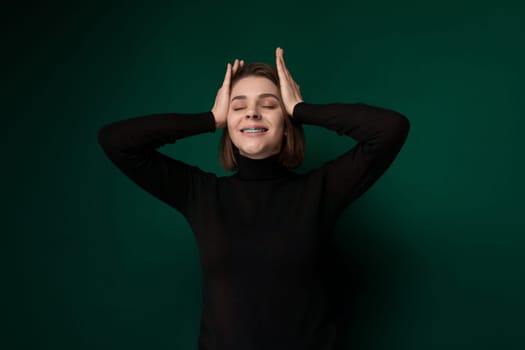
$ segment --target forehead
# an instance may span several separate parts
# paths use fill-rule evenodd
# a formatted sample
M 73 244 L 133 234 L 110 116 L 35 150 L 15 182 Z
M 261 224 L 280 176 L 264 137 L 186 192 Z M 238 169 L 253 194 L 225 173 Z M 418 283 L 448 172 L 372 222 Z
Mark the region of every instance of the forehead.
M 270 80 L 268 78 L 255 76 L 251 76 L 240 79 L 236 82 L 232 89 L 231 93 L 232 97 L 239 95 L 253 96 L 258 95 L 262 93 L 272 93 L 278 96 L 278 89 L 276 85 Z

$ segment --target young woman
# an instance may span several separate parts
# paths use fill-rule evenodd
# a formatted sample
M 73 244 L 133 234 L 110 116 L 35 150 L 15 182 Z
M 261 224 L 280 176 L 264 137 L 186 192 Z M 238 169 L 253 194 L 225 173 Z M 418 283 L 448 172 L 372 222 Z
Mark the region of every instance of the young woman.
M 99 130 L 98 139 L 106 155 L 122 172 L 143 189 L 180 212 L 190 224 L 198 245 L 203 281 L 203 306 L 198 344 L 200 350 L 299 349 L 332 349 L 335 342 L 335 326 L 323 281 L 322 252 L 339 215 L 352 202 L 366 191 L 385 172 L 402 148 L 409 131 L 409 123 L 406 117 L 394 111 L 361 103 L 316 104 L 304 102 L 299 87 L 286 67 L 282 49 L 276 48 L 276 69 L 263 63 L 246 64 L 236 59 L 232 67 L 228 62 L 225 76 L 211 111 L 190 114 L 172 113 L 148 115 L 117 121 L 104 126 Z M 221 160 L 226 169 L 236 171 L 230 176 L 220 177 L 160 153 L 157 148 L 182 138 L 213 131 L 224 127 L 221 142 Z M 316 125 L 353 138 L 359 142 L 340 156 L 305 174 L 298 174 L 291 170 L 301 163 L 304 153 L 304 140 L 302 124 Z

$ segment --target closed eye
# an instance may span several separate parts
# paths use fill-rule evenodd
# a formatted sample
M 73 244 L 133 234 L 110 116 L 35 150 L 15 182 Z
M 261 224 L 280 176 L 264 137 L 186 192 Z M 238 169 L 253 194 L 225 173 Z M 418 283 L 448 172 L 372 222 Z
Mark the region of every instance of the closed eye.
M 262 107 L 270 109 L 274 109 L 278 106 L 274 106 L 272 105 L 270 106 L 264 106 Z M 244 109 L 244 107 L 241 107 L 237 108 L 233 108 L 234 111 L 236 111 Z

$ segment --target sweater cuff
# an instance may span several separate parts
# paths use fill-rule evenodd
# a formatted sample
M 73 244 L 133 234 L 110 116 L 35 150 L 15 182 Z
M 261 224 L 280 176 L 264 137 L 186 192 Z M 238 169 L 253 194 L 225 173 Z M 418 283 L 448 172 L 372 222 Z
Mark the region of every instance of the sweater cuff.
M 294 121 L 300 123 L 309 123 L 311 118 L 310 118 L 312 113 L 309 113 L 309 109 L 311 111 L 314 106 L 312 104 L 304 102 L 298 102 L 294 107 L 292 116 Z M 315 114 L 313 117 L 315 118 Z
M 205 132 L 215 132 L 216 128 L 215 117 L 211 111 L 210 111 L 203 113 L 202 124 L 199 124 Z

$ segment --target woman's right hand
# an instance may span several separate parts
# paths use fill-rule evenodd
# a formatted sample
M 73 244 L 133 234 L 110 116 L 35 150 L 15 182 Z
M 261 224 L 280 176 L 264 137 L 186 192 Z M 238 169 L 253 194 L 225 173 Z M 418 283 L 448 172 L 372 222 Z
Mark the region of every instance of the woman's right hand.
M 217 129 L 225 126 L 229 109 L 230 97 L 230 85 L 232 76 L 238 69 L 244 65 L 244 61 L 242 60 L 235 59 L 233 67 L 228 62 L 226 72 L 222 86 L 219 89 L 215 101 L 214 105 L 211 110 L 215 118 L 215 124 Z

